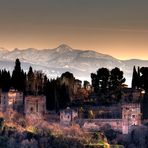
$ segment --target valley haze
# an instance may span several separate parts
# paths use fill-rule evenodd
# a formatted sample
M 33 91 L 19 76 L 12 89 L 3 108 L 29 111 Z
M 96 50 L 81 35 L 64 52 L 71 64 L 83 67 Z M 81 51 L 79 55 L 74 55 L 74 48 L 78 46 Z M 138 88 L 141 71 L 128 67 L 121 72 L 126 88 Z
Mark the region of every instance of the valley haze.
M 11 51 L 7 50 L 4 48 L 0 48 L 0 68 L 2 69 L 6 69 L 12 71 L 14 67 L 14 61 L 18 58 L 20 59 L 22 68 L 26 71 L 28 71 L 29 67 L 32 66 L 34 70 L 41 70 L 50 78 L 55 78 L 65 72 L 68 71 L 73 73 L 75 77 L 81 80 L 86 80 L 90 81 L 90 73 L 94 73 L 100 68 L 104 67 L 110 69 L 114 68 L 115 67 L 119 67 L 124 73 L 124 77 L 126 78 L 126 82 L 125 82 L 130 88 L 131 84 L 131 82 L 133 69 L 133 65 L 143 67 L 148 65 L 148 60 L 133 59 L 125 60 L 120 60 L 113 57 L 109 55 L 100 53 L 97 52 L 92 50 L 88 50 L 74 49 L 69 46 L 65 44 L 62 44 L 56 48 L 52 49 L 46 49 L 40 50 L 32 48 L 24 49 L 17 49 L 17 48 Z

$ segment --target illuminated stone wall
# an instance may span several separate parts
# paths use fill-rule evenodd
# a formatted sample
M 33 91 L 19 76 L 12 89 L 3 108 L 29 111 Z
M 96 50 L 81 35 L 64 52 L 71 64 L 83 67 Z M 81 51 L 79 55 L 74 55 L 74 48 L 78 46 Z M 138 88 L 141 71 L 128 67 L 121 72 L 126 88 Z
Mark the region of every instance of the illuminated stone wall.
M 0 96 L 0 111 L 3 112 L 7 112 L 8 110 L 12 110 L 12 111 L 14 110 L 19 112 L 23 112 L 24 108 L 23 110 L 23 93 L 13 89 L 10 89 L 9 92 L 2 92 Z
M 33 96 L 29 95 L 31 96 L 26 96 L 25 99 L 25 110 L 24 110 L 27 123 L 28 124 L 29 124 L 33 125 L 38 124 L 43 120 L 44 116 L 44 115 L 46 112 L 46 97 L 44 96 Z
M 71 109 L 68 107 L 67 109 L 60 111 L 60 123 L 63 125 L 71 125 L 75 120 L 76 118 L 77 120 L 78 114 L 75 110 Z
M 124 134 L 128 134 L 129 130 L 133 127 L 131 126 L 137 126 L 141 125 L 141 111 L 140 104 L 136 104 L 130 103 L 131 104 L 126 104 L 122 105 L 122 123 L 123 121 L 122 128 L 122 133 Z
M 140 126 L 141 124 L 141 109 L 140 104 L 134 103 L 127 103 L 129 104 L 124 104 L 120 106 L 121 110 L 122 110 L 122 114 L 121 118 L 111 118 L 113 119 L 105 118 L 97 118 L 93 119 L 87 118 L 79 118 L 76 122 L 85 129 L 88 130 L 98 130 L 102 127 L 108 124 L 109 125 L 110 125 L 112 129 L 120 131 L 124 134 L 128 134 L 132 127 L 136 126 Z
M 43 115 L 46 113 L 46 97 L 44 96 L 26 96 L 25 99 L 25 114 L 27 115 L 31 114 L 36 113 Z
M 108 125 L 113 129 L 119 131 L 123 132 L 122 131 L 122 119 L 81 119 L 80 121 L 79 119 L 79 124 L 81 124 L 84 129 L 85 130 L 89 130 L 87 131 L 91 130 L 95 131 L 95 130 L 97 131 L 101 129 L 103 127 L 107 125 Z

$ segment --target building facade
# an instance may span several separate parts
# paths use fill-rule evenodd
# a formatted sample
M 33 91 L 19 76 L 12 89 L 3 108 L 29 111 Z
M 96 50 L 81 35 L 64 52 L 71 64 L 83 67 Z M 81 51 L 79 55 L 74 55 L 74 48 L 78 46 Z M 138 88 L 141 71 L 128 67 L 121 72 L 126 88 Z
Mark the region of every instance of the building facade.
M 103 127 L 107 125 L 108 125 L 113 129 L 122 132 L 123 134 L 127 134 L 131 131 L 133 127 L 142 125 L 141 124 L 141 109 L 140 104 L 136 103 L 126 103 L 128 104 L 123 104 L 119 106 L 115 107 L 115 105 L 111 110 L 111 107 L 107 108 L 101 108 L 104 110 L 99 110 L 99 112 L 105 112 L 109 111 L 114 112 L 119 112 L 121 115 L 119 117 L 118 113 L 114 114 L 114 116 L 110 116 L 108 113 L 100 116 L 96 116 L 95 118 L 84 118 L 79 116 L 79 118 L 78 119 L 78 113 L 75 111 L 69 108 L 60 112 L 60 122 L 65 125 L 70 125 L 75 122 L 79 124 L 85 130 L 92 131 L 99 130 Z M 121 108 L 121 112 L 120 113 L 120 108 Z M 112 118 L 107 118 L 110 117 Z M 76 114 L 77 116 L 75 116 Z M 117 110 L 118 108 L 118 111 Z M 95 115 L 95 112 L 94 113 Z M 105 118 L 102 118 L 103 117 Z
M 140 126 L 141 124 L 141 109 L 140 104 L 136 104 L 130 103 L 131 104 L 126 104 L 122 105 L 122 133 L 124 134 L 128 134 L 128 133 L 132 128 L 134 126 Z
M 38 114 L 42 116 L 46 113 L 46 97 L 41 95 L 42 96 L 34 96 L 30 95 L 32 96 L 26 96 L 25 99 L 25 115 L 27 116 L 31 114 Z
M 60 111 L 60 123 L 63 125 L 72 125 L 74 121 L 78 118 L 78 112 L 74 110 L 69 108 L 68 106 L 65 110 Z
M 0 112 L 4 112 L 3 113 L 8 111 L 10 110 L 14 111 L 23 112 L 24 108 L 23 107 L 23 100 L 24 96 L 23 98 L 23 93 L 14 89 L 11 89 L 7 92 L 1 92 L 0 97 Z
M 46 97 L 42 95 L 35 96 L 31 95 L 30 96 L 26 96 L 25 99 L 25 108 L 24 113 L 25 111 L 25 117 L 28 124 L 34 125 L 40 123 L 41 120 L 42 122 L 42 118 L 43 119 L 46 112 Z

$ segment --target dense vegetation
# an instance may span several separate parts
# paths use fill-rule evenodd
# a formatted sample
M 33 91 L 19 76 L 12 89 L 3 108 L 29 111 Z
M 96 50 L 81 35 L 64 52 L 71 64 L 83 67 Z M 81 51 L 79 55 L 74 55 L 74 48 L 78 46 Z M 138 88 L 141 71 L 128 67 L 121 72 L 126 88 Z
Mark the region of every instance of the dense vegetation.
M 94 91 L 96 94 L 96 96 L 99 96 L 99 100 L 98 101 L 106 104 L 107 103 L 116 103 L 120 101 L 121 97 L 121 93 L 123 86 L 124 81 L 125 83 L 125 79 L 123 75 L 123 71 L 116 67 L 110 71 L 106 68 L 102 68 L 98 69 L 96 75 L 95 73 L 91 73 L 92 83 L 93 89 L 94 87 Z M 114 96 L 114 97 L 111 96 L 115 95 Z
M 64 108 L 69 105 L 70 105 L 74 97 L 74 87 L 76 81 L 81 82 L 80 80 L 75 79 L 75 78 L 72 73 L 68 72 L 63 73 L 60 78 L 54 79 L 48 79 L 47 76 L 40 71 L 34 71 L 31 66 L 28 71 L 28 73 L 23 71 L 23 69 L 21 69 L 21 64 L 19 60 L 20 59 L 16 59 L 14 69 L 10 75 L 10 72 L 4 69 L 0 71 L 0 87 L 3 91 L 7 91 L 12 87 L 20 91 L 23 91 L 25 95 L 42 95 L 42 94 L 46 95 L 47 101 L 46 100 L 46 105 L 48 110 L 54 110 L 58 111 L 59 109 Z M 102 68 L 98 69 L 96 73 L 91 73 L 92 87 L 94 90 L 92 93 L 88 94 L 88 92 L 84 90 L 80 92 L 79 91 L 78 97 L 81 98 L 85 98 L 94 99 L 101 104 L 105 104 L 118 103 L 120 102 L 122 93 L 122 89 L 124 86 L 125 80 L 123 71 L 122 71 L 117 67 L 111 70 L 110 70 L 106 68 Z M 147 95 L 148 89 L 148 68 L 146 67 L 141 67 L 143 68 L 138 67 L 138 71 L 137 72 L 135 66 L 133 69 L 132 88 L 135 89 L 140 89 L 138 88 L 144 89 L 146 93 L 145 95 Z M 84 81 L 84 89 L 89 83 L 88 81 Z M 144 103 L 148 104 L 147 98 Z
M 17 60 L 16 58 L 14 70 L 13 69 L 12 74 L 11 76 L 10 72 L 4 69 L 5 70 L 0 70 L 0 88 L 3 89 L 1 90 L 6 92 L 11 88 L 13 88 L 19 91 L 25 92 L 23 93 L 26 95 L 42 95 L 42 94 L 46 95 L 47 99 L 47 109 L 54 109 L 58 110 L 60 108 L 64 108 L 69 102 L 69 95 L 68 84 L 67 86 L 63 83 L 61 83 L 61 81 L 64 77 L 68 77 L 70 74 L 73 78 L 73 76 L 71 73 L 67 73 L 63 74 L 61 78 L 57 78 L 56 80 L 49 80 L 45 74 L 44 74 L 40 71 L 33 71 L 32 67 L 29 68 L 28 73 L 24 72 L 22 68 L 21 70 L 21 64 L 18 58 Z
M 118 143 L 127 147 L 142 147 L 147 145 L 147 141 L 148 137 L 147 132 L 147 125 L 142 127 L 138 127 L 134 129 L 126 136 L 125 136 L 120 133 L 116 132 L 112 129 L 108 127 L 105 129 L 101 129 L 107 139 L 103 139 L 99 136 L 94 134 L 93 136 L 87 135 L 79 128 L 71 127 L 74 129 L 63 129 L 58 135 L 54 135 L 47 127 L 44 132 L 37 131 L 33 132 L 28 131 L 20 132 L 15 128 L 4 126 L 3 127 L 4 121 L 2 117 L 0 120 L 0 147 L 9 147 L 13 148 L 22 147 L 30 146 L 37 147 L 51 147 L 60 148 L 65 147 L 69 148 L 94 147 L 104 145 L 110 143 L 119 146 Z M 72 73 L 68 72 L 63 73 L 60 78 L 49 80 L 46 75 L 39 71 L 34 71 L 31 66 L 28 71 L 29 72 L 24 72 L 21 68 L 21 64 L 19 60 L 20 59 L 16 59 L 14 69 L 10 75 L 10 72 L 4 69 L 0 71 L 0 87 L 2 91 L 7 92 L 11 88 L 21 91 L 26 95 L 46 95 L 46 105 L 48 110 L 54 110 L 58 112 L 60 108 L 61 109 L 66 107 L 71 104 L 73 99 L 74 93 L 74 86 L 76 81 L 81 83 L 81 80 L 76 80 Z M 91 103 L 93 98 L 96 102 L 100 104 L 104 104 L 119 103 L 121 99 L 122 91 L 124 87 L 125 79 L 122 71 L 117 67 L 111 70 L 106 68 L 102 68 L 98 69 L 96 73 L 91 73 L 92 87 L 95 90 L 90 92 L 88 102 L 84 101 L 83 103 Z M 146 91 L 142 100 L 143 119 L 148 119 L 148 112 L 147 108 L 148 104 L 148 67 L 138 67 L 137 71 L 135 65 L 133 69 L 132 86 L 133 89 L 142 89 Z M 84 81 L 83 87 L 86 89 L 89 84 L 89 81 Z M 137 135 L 141 134 L 141 140 Z M 82 137 L 81 141 L 78 137 Z M 85 93 L 80 93 L 85 96 Z M 55 129 L 58 130 L 57 126 Z M 98 98 L 96 100 L 94 98 Z M 62 132 L 66 132 L 63 134 Z M 91 117 L 91 111 L 90 114 Z
M 9 125 L 1 123 L 2 128 L 0 130 L 0 147 L 3 148 L 83 148 L 88 147 L 86 148 L 91 148 L 92 146 L 96 148 L 104 146 L 109 146 L 108 142 L 106 138 L 102 132 L 90 133 L 85 133 L 78 125 L 74 125 L 70 127 L 60 127 L 59 125 L 55 124 L 44 123 L 44 120 L 41 125 L 35 126 L 29 126 L 20 130 L 18 126 L 18 125 L 13 124 L 13 126 L 8 124 Z

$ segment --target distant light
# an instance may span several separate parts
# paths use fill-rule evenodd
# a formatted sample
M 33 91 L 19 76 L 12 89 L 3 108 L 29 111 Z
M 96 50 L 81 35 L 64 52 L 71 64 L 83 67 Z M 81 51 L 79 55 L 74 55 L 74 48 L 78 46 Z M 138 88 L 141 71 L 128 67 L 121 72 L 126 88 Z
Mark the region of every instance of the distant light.
M 28 126 L 26 129 L 28 132 L 35 133 L 35 128 L 32 126 Z
M 141 93 L 144 94 L 145 94 L 145 90 L 142 90 Z
M 13 104 L 13 101 L 10 101 L 8 102 L 10 106 L 11 105 Z

